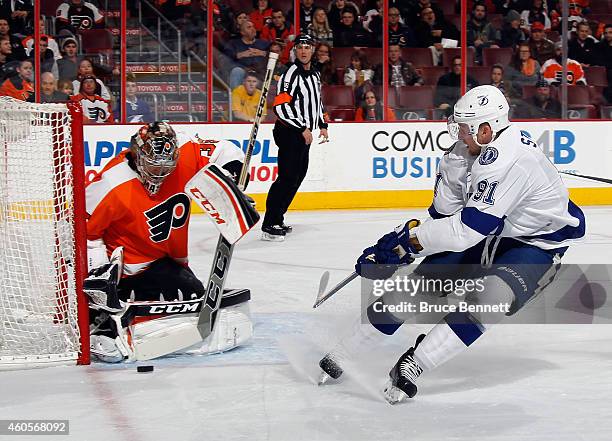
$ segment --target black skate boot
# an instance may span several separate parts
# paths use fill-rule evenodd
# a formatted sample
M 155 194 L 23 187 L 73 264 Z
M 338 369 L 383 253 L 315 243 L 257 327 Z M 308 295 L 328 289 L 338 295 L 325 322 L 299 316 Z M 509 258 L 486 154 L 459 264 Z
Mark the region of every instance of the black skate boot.
M 281 225 L 273 225 L 269 226 L 262 226 L 262 240 L 271 241 L 278 241 L 276 242 L 284 241 L 285 237 L 285 232 Z
M 391 404 L 396 404 L 407 398 L 411 398 L 415 396 L 417 392 L 416 380 L 423 371 L 413 356 L 416 349 L 425 336 L 425 334 L 421 334 L 417 338 L 414 346 L 401 356 L 395 365 L 391 370 L 389 374 L 390 378 L 383 391 L 385 399 Z
M 318 384 L 321 385 L 325 384 L 330 378 L 335 380 L 339 378 L 343 374 L 343 370 L 336 361 L 332 358 L 331 354 L 327 354 L 325 357 L 320 360 L 319 365 L 322 370 L 321 374 L 319 378 Z
M 292 226 L 290 225 L 286 225 L 284 222 L 280 225 L 281 227 L 285 233 L 286 234 L 291 233 L 292 231 Z

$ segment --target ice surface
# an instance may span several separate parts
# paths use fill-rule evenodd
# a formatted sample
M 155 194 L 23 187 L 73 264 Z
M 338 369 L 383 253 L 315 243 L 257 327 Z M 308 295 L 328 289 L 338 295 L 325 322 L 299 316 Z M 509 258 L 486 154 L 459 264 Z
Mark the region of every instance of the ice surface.
M 323 270 L 331 271 L 330 287 L 351 272 L 354 260 L 366 246 L 407 218 L 423 216 L 423 211 L 382 210 L 290 213 L 287 219 L 295 228 L 284 243 L 261 242 L 258 230 L 237 244 L 231 266 L 229 286 L 251 288 L 256 335 L 249 345 L 226 354 L 211 356 L 182 356 L 153 361 L 154 373 L 137 373 L 134 365 L 93 365 L 0 373 L 0 419 L 70 419 L 71 440 L 179 440 L 350 440 L 591 441 L 612 439 L 612 325 L 499 325 L 466 352 L 435 371 L 421 376 L 420 391 L 414 401 L 391 407 L 376 395 L 394 361 L 425 327 L 405 327 L 378 347 L 369 348 L 355 361 L 361 369 L 341 383 L 319 387 L 312 384 L 317 375 L 316 362 L 335 340 L 335 333 L 352 322 L 359 309 L 359 281 L 354 281 L 316 311 L 311 309 Z M 612 262 L 612 234 L 609 230 L 612 208 L 587 208 L 588 238 L 568 250 L 564 263 Z M 191 226 L 191 266 L 201 278 L 207 278 L 217 234 L 204 217 L 194 217 Z

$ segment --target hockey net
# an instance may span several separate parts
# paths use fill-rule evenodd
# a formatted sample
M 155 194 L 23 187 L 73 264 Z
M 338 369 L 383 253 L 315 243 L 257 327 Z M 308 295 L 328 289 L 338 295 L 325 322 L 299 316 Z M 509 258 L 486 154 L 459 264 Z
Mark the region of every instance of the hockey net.
M 87 311 L 82 292 L 83 269 L 86 268 L 84 218 L 83 152 L 81 119 L 77 108 L 62 104 L 32 104 L 0 96 L 0 369 L 31 367 L 42 365 L 76 363 L 87 364 L 89 359 Z

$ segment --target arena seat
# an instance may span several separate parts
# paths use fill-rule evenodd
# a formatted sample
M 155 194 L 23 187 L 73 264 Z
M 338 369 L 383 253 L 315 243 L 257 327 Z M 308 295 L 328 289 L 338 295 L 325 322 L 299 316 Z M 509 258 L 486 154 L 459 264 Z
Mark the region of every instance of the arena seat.
M 419 67 L 429 67 L 433 66 L 433 61 L 431 51 L 429 48 L 401 48 L 401 56 L 404 61 L 411 62 L 414 66 Z
M 483 66 L 474 66 L 467 69 L 467 74 L 473 78 L 481 85 L 491 84 L 491 77 L 490 73 L 491 71 L 491 67 Z
M 41 2 L 40 11 L 41 14 L 48 17 L 56 17 L 56 11 L 60 4 L 64 3 L 64 0 L 46 0 L 43 2 Z
M 583 67 L 584 71 L 587 82 L 588 85 L 599 86 L 607 86 L 608 84 L 606 68 L 602 66 L 592 66 L 588 67 Z
M 427 110 L 433 108 L 434 91 L 436 87 L 430 86 L 404 86 L 399 89 L 399 107 L 405 110 Z
M 105 52 L 112 51 L 113 47 L 113 36 L 111 31 L 107 29 L 92 29 L 88 30 L 81 30 L 79 33 L 82 40 L 82 49 L 83 53 L 88 54 L 102 53 Z
M 334 108 L 329 110 L 329 117 L 331 121 L 354 121 L 355 117 L 355 108 L 345 108 L 340 107 Z
M 354 107 L 354 93 L 352 87 L 341 85 L 322 85 L 322 99 L 326 106 L 335 107 Z
M 567 93 L 568 105 L 587 105 L 591 104 L 590 100 L 589 87 L 577 85 L 576 86 L 567 87 Z
M 461 56 L 461 48 L 444 48 L 442 58 L 443 62 L 443 66 L 450 67 L 452 60 L 455 56 Z M 467 51 L 468 59 L 467 66 L 474 66 L 474 62 L 475 52 L 474 48 L 469 47 Z
M 445 17 L 448 15 L 452 15 L 456 13 L 455 6 L 456 8 L 456 1 L 454 0 L 438 0 L 436 3 L 438 6 L 442 11 Z
M 435 86 L 439 78 L 443 75 L 448 72 L 448 68 L 441 66 L 436 66 L 432 67 L 423 67 L 417 68 L 423 78 L 424 82 L 424 85 L 430 85 Z
M 483 66 L 487 66 L 489 67 L 495 64 L 501 64 L 502 66 L 506 66 L 510 63 L 513 53 L 512 48 L 483 48 Z

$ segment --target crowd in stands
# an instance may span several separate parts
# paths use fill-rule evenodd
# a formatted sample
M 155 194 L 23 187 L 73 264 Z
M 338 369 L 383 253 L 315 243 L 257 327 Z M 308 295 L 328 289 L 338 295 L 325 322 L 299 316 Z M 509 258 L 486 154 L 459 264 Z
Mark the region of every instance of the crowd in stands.
M 363 121 L 397 118 L 404 119 L 408 113 L 422 119 L 441 119 L 450 113 L 459 96 L 462 63 L 467 63 L 467 88 L 482 84 L 492 84 L 501 89 L 512 103 L 513 117 L 538 118 L 560 117 L 559 88 L 565 66 L 567 73 L 567 83 L 572 86 L 588 86 L 590 100 L 569 103 L 581 112 L 581 117 L 598 117 L 598 106 L 612 105 L 612 2 L 608 0 L 569 0 L 570 32 L 566 42 L 561 36 L 561 0 L 470 0 L 467 26 L 468 60 L 459 57 L 461 19 L 458 0 L 391 0 L 385 17 L 382 0 L 301 0 L 297 25 L 292 0 L 214 0 L 213 17 L 214 69 L 229 86 L 231 102 L 226 111 L 236 121 L 251 121 L 254 117 L 269 52 L 277 52 L 280 58 L 273 76 L 276 80 L 293 60 L 292 42 L 296 33 L 309 33 L 317 42 L 314 60 L 321 75 L 330 118 Z M 111 122 L 119 119 L 121 107 L 109 82 L 118 82 L 119 71 L 112 61 L 91 56 L 83 51 L 85 30 L 106 28 L 106 16 L 97 0 L 67 0 L 57 3 L 56 15 L 41 20 L 40 55 L 40 77 L 41 102 L 75 100 L 81 103 L 90 122 Z M 33 56 L 33 0 L 0 1 L 0 94 L 30 101 L 34 99 Z M 207 55 L 206 2 L 202 0 L 151 0 L 184 34 L 183 52 L 192 51 L 204 59 Z M 135 122 L 150 120 L 152 113 L 146 102 L 138 96 L 136 78 L 131 74 L 126 85 L 127 120 Z M 388 20 L 388 60 L 383 60 L 383 19 Z M 383 80 L 387 77 L 388 101 L 383 109 Z M 567 46 L 566 67 L 561 56 L 564 42 Z

